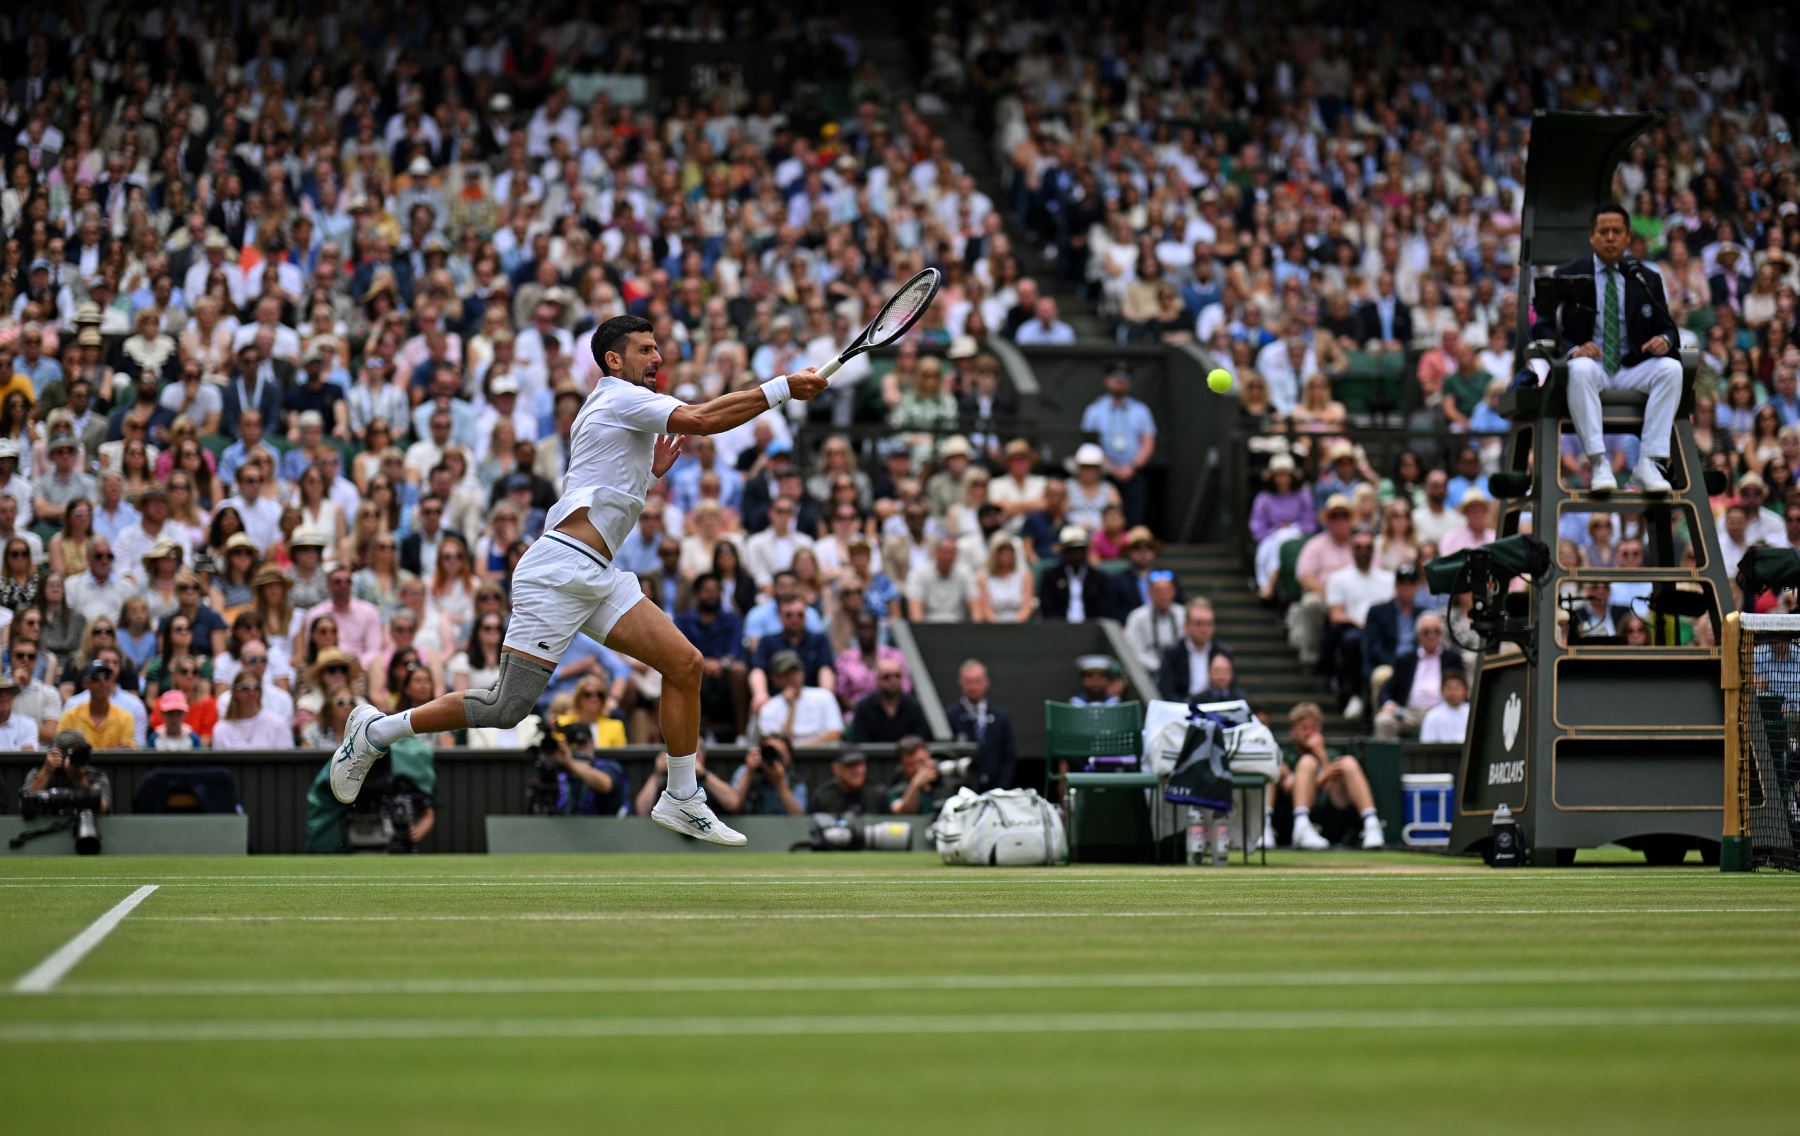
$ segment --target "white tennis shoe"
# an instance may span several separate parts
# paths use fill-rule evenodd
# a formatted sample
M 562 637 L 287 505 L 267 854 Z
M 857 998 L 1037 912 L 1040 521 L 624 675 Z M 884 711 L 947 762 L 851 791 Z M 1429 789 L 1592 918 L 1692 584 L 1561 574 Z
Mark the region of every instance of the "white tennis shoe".
M 1291 845 L 1297 850 L 1316 851 L 1327 850 L 1331 847 L 1330 843 L 1312 824 L 1309 817 L 1296 817 L 1293 822 Z
M 384 716 L 380 710 L 365 704 L 354 708 L 347 719 L 344 739 L 333 756 L 330 771 L 330 784 L 333 795 L 342 805 L 354 804 L 372 765 L 384 755 L 385 751 L 376 748 L 368 739 L 369 725 Z
M 651 819 L 663 827 L 692 838 L 724 846 L 739 847 L 747 845 L 747 838 L 721 821 L 707 803 L 704 788 L 699 788 L 693 796 L 684 800 L 675 799 L 665 788 L 650 812 Z

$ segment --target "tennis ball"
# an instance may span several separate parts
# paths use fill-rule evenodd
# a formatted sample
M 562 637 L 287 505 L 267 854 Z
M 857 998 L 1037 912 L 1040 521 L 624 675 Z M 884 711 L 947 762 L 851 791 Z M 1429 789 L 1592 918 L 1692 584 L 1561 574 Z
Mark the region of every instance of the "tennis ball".
M 1215 368 L 1207 376 L 1207 384 L 1210 390 L 1218 394 L 1226 394 L 1232 387 L 1232 378 L 1229 372 L 1221 368 Z

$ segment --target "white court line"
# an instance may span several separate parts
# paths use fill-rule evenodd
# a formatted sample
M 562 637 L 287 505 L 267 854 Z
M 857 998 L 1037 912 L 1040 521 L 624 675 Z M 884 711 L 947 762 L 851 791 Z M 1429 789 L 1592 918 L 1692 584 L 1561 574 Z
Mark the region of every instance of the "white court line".
M 37 966 L 16 981 L 12 988 L 15 993 L 44 993 L 53 989 L 60 980 L 116 928 L 121 921 L 147 897 L 158 889 L 158 885 L 143 885 L 102 915 L 80 933 L 60 947 Z
M 477 1018 L 229 1019 L 91 1022 L 65 1020 L 0 1024 L 0 1044 L 92 1043 L 101 1042 L 389 1041 L 396 1040 L 481 1041 L 557 1038 L 696 1038 L 762 1036 L 858 1036 L 1192 1032 L 1339 1030 L 1348 1032 L 1601 1028 L 1674 1028 L 1704 1026 L 1800 1026 L 1800 1005 L 1696 1005 L 1653 1007 L 1552 1007 L 1440 1009 L 952 1014 Z
M 374 887 L 401 884 L 420 888 L 593 886 L 598 887 L 645 887 L 761 883 L 855 886 L 874 884 L 900 886 L 1003 886 L 1109 883 L 1182 882 L 1195 885 L 1309 883 L 1346 880 L 1432 883 L 1443 882 L 1511 887 L 1530 874 L 1478 872 L 1429 874 L 1385 871 L 1292 872 L 1258 870 L 1249 872 L 1148 872 L 1128 875 L 1055 872 L 953 872 L 916 876 L 870 875 L 850 872 L 779 875 L 748 873 L 677 875 L 644 874 L 633 877 L 553 875 L 499 876 L 419 876 L 249 875 L 189 876 L 164 881 L 162 887 L 209 887 L 222 884 L 249 887 Z M 1767 874 L 1710 874 L 1690 872 L 1653 875 L 1633 869 L 1628 873 L 1547 871 L 1540 878 L 1613 884 L 1643 881 L 1736 881 L 1777 878 Z M 53 876 L 0 878 L 0 888 L 69 888 L 118 886 L 111 877 L 73 879 Z
M 1800 982 L 1800 967 L 1583 968 L 1558 970 L 1356 971 L 1251 974 L 1245 973 L 930 974 L 875 976 L 781 976 L 609 978 L 512 978 L 189 980 L 65 983 L 56 990 L 62 997 L 238 997 L 570 995 L 575 994 L 695 994 L 1057 990 L 1337 988 L 1441 986 L 1577 986 Z
M 169 915 L 141 917 L 141 922 L 178 923 L 319 923 L 548 922 L 695 922 L 984 920 L 1185 919 L 1197 918 L 1262 919 L 1391 917 L 1448 918 L 1498 916 L 1683 915 L 1710 914 L 1775 914 L 1800 916 L 1800 907 L 1750 906 L 1645 907 L 1617 906 L 1573 908 L 1356 909 L 1233 909 L 1141 911 L 1076 910 L 1072 911 L 958 912 L 579 912 L 559 913 L 533 912 L 469 914 L 461 913 L 285 915 L 281 914 Z

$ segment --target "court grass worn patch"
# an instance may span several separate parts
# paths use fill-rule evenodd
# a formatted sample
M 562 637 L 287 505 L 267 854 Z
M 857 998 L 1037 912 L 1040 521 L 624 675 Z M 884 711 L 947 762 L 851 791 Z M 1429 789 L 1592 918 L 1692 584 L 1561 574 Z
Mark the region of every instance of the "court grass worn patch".
M 6 1112 L 16 1130 L 157 1133 L 466 1133 L 603 1127 L 614 1132 L 852 1133 L 1290 1130 L 1687 1132 L 1731 1122 L 1754 1131 L 1793 1127 L 1786 1077 L 1800 1016 L 1800 880 L 1621 865 L 1501 872 L 1433 856 L 1279 853 L 1264 867 L 953 870 L 922 854 L 22 860 L 0 861 L 0 1057 L 15 1087 Z M 60 973 L 42 965 L 143 885 L 157 888 Z M 16 992 L 29 974 L 45 993 Z

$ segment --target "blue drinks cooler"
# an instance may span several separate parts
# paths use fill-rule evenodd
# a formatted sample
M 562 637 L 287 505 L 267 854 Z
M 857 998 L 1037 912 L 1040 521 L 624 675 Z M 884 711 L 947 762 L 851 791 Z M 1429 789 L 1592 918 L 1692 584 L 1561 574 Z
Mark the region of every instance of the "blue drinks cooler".
M 1404 823 L 1401 835 L 1404 846 L 1412 848 L 1441 848 L 1447 845 L 1451 829 L 1454 780 L 1453 774 L 1406 774 L 1401 777 L 1404 802 Z

